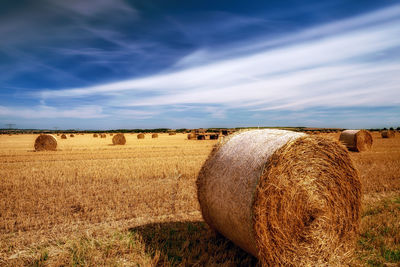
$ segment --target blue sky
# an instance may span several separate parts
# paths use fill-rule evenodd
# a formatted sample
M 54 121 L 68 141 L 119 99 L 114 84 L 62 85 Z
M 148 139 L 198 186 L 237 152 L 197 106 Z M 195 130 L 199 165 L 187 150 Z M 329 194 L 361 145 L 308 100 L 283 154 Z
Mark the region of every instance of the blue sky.
M 272 126 L 296 126 L 366 128 L 400 126 L 400 3 L 396 1 L 192 1 L 136 1 L 113 0 L 81 1 L 77 0 L 63 1 L 50 0 L 20 1 L 0 1 L 0 128 L 14 122 L 18 128 L 108 129 L 123 128 L 174 128 Z

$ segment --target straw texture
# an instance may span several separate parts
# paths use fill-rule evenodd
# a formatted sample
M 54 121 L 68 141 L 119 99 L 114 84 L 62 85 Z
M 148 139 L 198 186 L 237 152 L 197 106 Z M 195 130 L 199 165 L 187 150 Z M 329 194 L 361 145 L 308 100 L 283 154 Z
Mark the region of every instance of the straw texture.
M 373 143 L 373 139 L 372 136 L 369 131 L 363 130 L 346 130 L 341 133 L 339 140 L 349 149 L 347 150 L 359 152 L 369 150 L 371 149 Z
M 198 197 L 204 219 L 213 228 L 250 253 L 258 257 L 266 265 L 272 266 L 285 265 L 289 266 L 342 264 L 350 254 L 359 223 L 360 211 L 361 186 L 358 174 L 354 168 L 346 150 L 339 143 L 326 139 L 293 132 L 277 130 L 256 130 L 238 133 L 225 139 L 217 145 L 201 169 L 197 181 Z

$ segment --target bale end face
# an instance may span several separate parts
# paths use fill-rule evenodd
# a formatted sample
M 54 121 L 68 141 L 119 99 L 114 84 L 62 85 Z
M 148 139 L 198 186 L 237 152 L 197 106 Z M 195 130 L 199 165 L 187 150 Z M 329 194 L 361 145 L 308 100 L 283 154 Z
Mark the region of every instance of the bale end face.
M 57 142 L 56 137 L 52 136 L 54 135 L 45 134 L 41 134 L 36 138 L 34 146 L 36 152 L 37 151 L 56 151 L 57 146 Z
M 216 147 L 201 169 L 197 181 L 198 197 L 204 219 L 213 228 L 250 253 L 256 256 L 267 266 L 301 266 L 330 265 L 337 259 L 342 263 L 346 262 L 354 243 L 360 220 L 361 183 L 357 172 L 353 166 L 347 151 L 338 143 L 324 138 L 283 131 L 256 130 L 237 134 L 227 140 L 223 144 Z
M 126 144 L 126 140 L 124 134 L 120 133 L 115 135 L 114 134 L 112 141 L 114 145 L 124 145 Z

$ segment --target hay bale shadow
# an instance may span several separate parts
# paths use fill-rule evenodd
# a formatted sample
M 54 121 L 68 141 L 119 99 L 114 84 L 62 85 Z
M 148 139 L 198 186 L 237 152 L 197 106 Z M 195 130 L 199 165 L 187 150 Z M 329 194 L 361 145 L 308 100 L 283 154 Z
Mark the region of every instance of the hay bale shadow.
M 153 256 L 159 255 L 158 266 L 191 266 L 195 265 L 202 266 L 218 265 L 231 266 L 260 266 L 257 259 L 241 249 L 233 243 L 221 235 L 212 230 L 203 222 L 174 222 L 154 223 L 128 229 L 133 235 L 138 234 L 140 238 L 144 243 L 146 247 L 146 252 Z

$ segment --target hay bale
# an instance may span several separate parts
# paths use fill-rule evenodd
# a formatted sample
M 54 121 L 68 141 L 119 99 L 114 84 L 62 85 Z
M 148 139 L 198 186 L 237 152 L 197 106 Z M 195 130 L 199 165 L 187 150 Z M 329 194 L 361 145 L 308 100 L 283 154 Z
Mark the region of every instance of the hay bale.
M 193 132 L 192 132 L 188 134 L 187 135 L 188 140 L 196 140 L 196 134 Z
M 381 133 L 381 137 L 384 138 L 394 138 L 395 136 L 395 135 L 394 131 L 390 130 L 385 130 L 387 131 L 382 131 Z
M 70 137 L 74 137 L 74 134 L 70 134 Z
M 126 144 L 126 140 L 124 135 L 125 134 L 119 133 L 115 135 L 114 135 L 112 139 L 113 144 L 116 145 L 124 145 Z
M 67 136 L 64 134 L 62 134 L 61 137 L 61 139 L 67 139 Z
M 55 151 L 57 147 L 57 140 L 55 136 L 48 134 L 40 134 L 36 139 L 34 145 L 34 146 L 35 151 Z
M 102 133 L 104 134 L 100 134 L 101 139 L 102 138 L 106 138 L 106 134 Z
M 144 139 L 145 137 L 146 136 L 142 133 L 140 133 L 137 135 L 137 139 Z
M 98 134 L 95 133 L 94 135 L 93 133 L 93 137 L 96 138 L 98 137 Z
M 344 264 L 350 255 L 357 235 L 360 218 L 361 185 L 358 173 L 354 167 L 347 151 L 338 142 L 320 137 L 310 136 L 300 133 L 278 130 L 254 130 L 238 133 L 226 138 L 216 146 L 203 166 L 196 181 L 198 198 L 204 220 L 213 228 L 242 248 L 260 259 L 265 266 L 319 266 Z
M 172 135 L 176 135 L 176 132 L 170 132 L 167 134 Z
M 210 136 L 210 140 L 214 140 L 218 139 L 219 135 L 220 134 L 211 134 Z
M 113 133 L 110 133 L 110 136 L 113 136 Z
M 158 134 L 157 133 L 153 133 L 152 136 L 152 138 L 158 138 Z
M 373 143 L 373 139 L 372 136 L 369 131 L 363 130 L 344 130 L 340 135 L 339 140 L 349 149 L 347 150 L 359 152 L 372 149 L 371 148 Z

